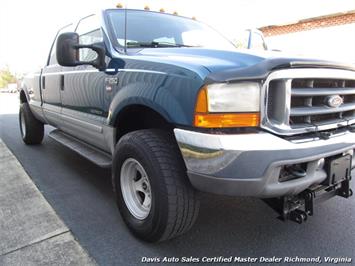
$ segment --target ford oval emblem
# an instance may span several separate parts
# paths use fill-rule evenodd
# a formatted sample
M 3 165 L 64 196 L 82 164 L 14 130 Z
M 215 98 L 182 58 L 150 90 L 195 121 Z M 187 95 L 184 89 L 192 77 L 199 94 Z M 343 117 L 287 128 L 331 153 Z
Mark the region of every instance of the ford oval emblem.
M 326 102 L 326 103 L 329 107 L 336 108 L 342 105 L 344 101 L 342 97 L 338 95 L 334 95 L 327 97 Z

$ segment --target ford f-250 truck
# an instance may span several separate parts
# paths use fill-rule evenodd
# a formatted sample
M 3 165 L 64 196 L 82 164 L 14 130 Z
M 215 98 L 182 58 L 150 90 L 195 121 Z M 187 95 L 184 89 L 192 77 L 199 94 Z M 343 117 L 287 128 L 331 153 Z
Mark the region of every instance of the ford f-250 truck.
M 49 136 L 102 167 L 112 167 L 112 180 L 120 212 L 129 229 L 138 237 L 150 242 L 167 240 L 186 232 L 195 222 L 199 209 L 198 191 L 235 196 L 249 196 L 261 198 L 279 214 L 281 219 L 301 223 L 314 213 L 314 203 L 337 195 L 346 198 L 352 195 L 350 186 L 351 170 L 354 165 L 353 153 L 355 145 L 355 69 L 350 66 L 325 61 L 283 57 L 271 54 L 237 50 L 230 42 L 206 25 L 185 17 L 149 11 L 126 9 L 108 9 L 65 27 L 59 31 L 50 50 L 47 63 L 40 72 L 26 78 L 21 89 L 19 121 L 23 141 L 29 145 L 42 143 L 45 123 L 55 127 Z

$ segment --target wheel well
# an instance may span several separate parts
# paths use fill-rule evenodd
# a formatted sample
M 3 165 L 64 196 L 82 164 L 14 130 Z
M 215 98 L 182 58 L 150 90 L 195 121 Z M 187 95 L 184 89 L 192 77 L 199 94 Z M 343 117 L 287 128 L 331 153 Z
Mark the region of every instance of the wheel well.
M 133 105 L 126 108 L 120 112 L 118 116 L 114 125 L 117 129 L 116 138 L 116 142 L 124 135 L 130 132 L 137 130 L 144 129 L 157 128 L 167 130 L 172 130 L 173 126 L 161 115 L 159 113 L 148 107 L 139 105 Z
M 27 102 L 27 98 L 25 93 L 24 90 L 21 90 L 20 93 L 20 103 L 24 103 Z

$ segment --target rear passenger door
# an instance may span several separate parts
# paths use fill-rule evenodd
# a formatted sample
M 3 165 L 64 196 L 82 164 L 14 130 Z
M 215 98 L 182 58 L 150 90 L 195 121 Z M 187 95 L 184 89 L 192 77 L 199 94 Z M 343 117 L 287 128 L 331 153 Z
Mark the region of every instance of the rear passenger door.
M 75 67 L 63 67 L 64 79 L 64 87 L 61 91 L 62 114 L 63 130 L 71 135 L 97 147 L 104 150 L 109 151 L 103 133 L 103 127 L 108 114 L 108 100 L 106 100 L 107 94 L 105 90 L 105 73 L 89 65 L 84 65 Z M 85 18 L 79 21 L 76 31 L 79 35 L 79 40 L 80 44 L 90 44 L 103 42 L 102 32 L 98 16 L 94 15 Z M 90 49 L 79 49 L 80 61 L 90 61 L 96 58 L 96 53 Z
M 45 118 L 48 122 L 50 124 L 56 127 L 60 128 L 61 123 L 61 88 L 63 84 L 62 66 L 58 64 L 56 56 L 56 44 L 57 38 L 61 33 L 65 32 L 69 32 L 74 30 L 74 25 L 69 25 L 59 30 L 52 45 L 47 63 L 45 67 L 43 68 L 40 83 L 42 93 L 43 105 L 42 105 Z

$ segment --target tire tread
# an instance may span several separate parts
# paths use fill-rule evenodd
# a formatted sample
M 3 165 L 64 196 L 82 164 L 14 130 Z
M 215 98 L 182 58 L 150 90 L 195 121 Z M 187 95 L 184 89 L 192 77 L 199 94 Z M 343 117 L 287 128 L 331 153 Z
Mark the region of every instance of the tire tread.
M 36 145 L 41 143 L 43 139 L 44 135 L 44 125 L 42 122 L 35 118 L 27 102 L 21 104 L 20 109 L 20 116 L 22 111 L 25 119 L 26 133 L 22 138 L 26 145 Z M 21 121 L 20 118 L 19 121 Z M 20 126 L 21 128 L 21 123 Z
M 196 192 L 190 183 L 187 176 L 185 166 L 179 149 L 175 140 L 172 135 L 165 131 L 159 130 L 151 129 L 149 130 L 141 130 L 132 132 L 122 137 L 121 142 L 129 141 L 145 145 L 159 163 L 160 172 L 162 173 L 161 178 L 161 182 L 164 182 L 165 187 L 164 192 L 168 202 L 168 218 L 163 232 L 156 241 L 164 241 L 178 236 L 188 231 L 193 225 L 198 215 L 199 209 L 199 200 Z

